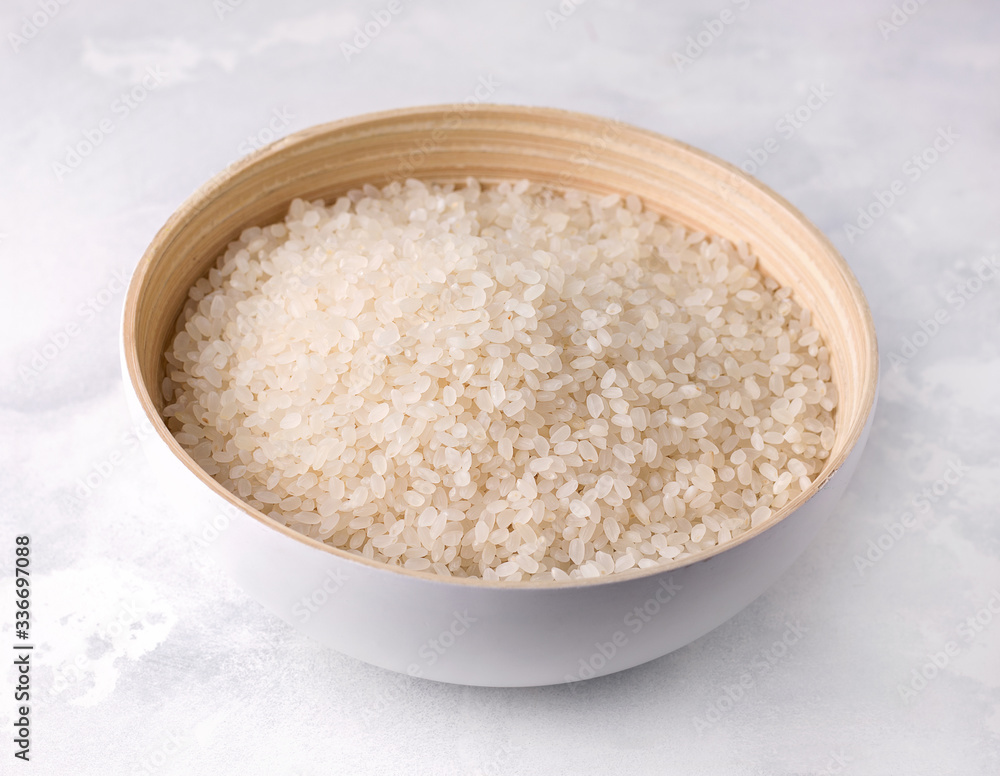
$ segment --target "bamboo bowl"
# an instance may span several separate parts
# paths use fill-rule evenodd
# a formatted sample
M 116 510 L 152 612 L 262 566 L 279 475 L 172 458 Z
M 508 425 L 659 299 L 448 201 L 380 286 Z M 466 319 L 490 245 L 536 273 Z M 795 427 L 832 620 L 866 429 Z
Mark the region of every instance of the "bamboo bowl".
M 736 614 L 772 584 L 803 550 L 837 502 L 857 464 L 869 430 L 876 397 L 878 361 L 873 321 L 858 283 L 832 245 L 787 202 L 734 167 L 682 143 L 614 121 L 559 110 L 483 105 L 411 108 L 348 119 L 299 132 L 244 158 L 204 185 L 178 209 L 152 241 L 134 273 L 125 302 L 121 348 L 126 390 L 135 419 L 154 426 L 145 448 L 176 509 L 179 528 L 187 517 L 196 543 L 218 561 L 250 595 L 287 622 L 341 652 L 396 671 L 456 683 L 497 686 L 525 686 L 575 681 L 632 667 L 684 646 Z M 794 291 L 826 338 L 839 397 L 835 444 L 824 469 L 809 490 L 777 512 L 769 523 L 699 556 L 604 578 L 541 583 L 451 579 L 390 567 L 325 545 L 278 524 L 239 500 L 202 471 L 169 433 L 161 417 L 165 351 L 188 292 L 244 227 L 281 220 L 292 198 L 333 198 L 361 185 L 411 177 L 440 182 L 460 182 L 471 175 L 488 182 L 521 178 L 601 193 L 635 192 L 648 207 L 693 228 L 749 242 L 765 272 Z

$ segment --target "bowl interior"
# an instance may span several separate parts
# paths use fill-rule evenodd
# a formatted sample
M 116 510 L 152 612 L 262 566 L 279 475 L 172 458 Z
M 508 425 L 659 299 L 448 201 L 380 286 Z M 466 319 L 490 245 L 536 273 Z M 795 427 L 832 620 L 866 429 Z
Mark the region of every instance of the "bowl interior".
M 636 193 L 646 206 L 692 228 L 746 241 L 758 256 L 762 270 L 793 290 L 798 300 L 809 308 L 831 351 L 831 367 L 839 396 L 834 447 L 820 476 L 809 489 L 779 511 L 768 525 L 781 519 L 822 486 L 844 460 L 860 436 L 874 403 L 877 379 L 877 350 L 871 314 L 856 279 L 829 241 L 785 201 L 732 166 L 682 143 L 611 120 L 552 109 L 462 105 L 398 110 L 354 118 L 309 129 L 281 140 L 236 163 L 205 184 L 175 213 L 153 240 L 136 270 L 126 298 L 123 330 L 125 363 L 135 392 L 159 435 L 195 473 L 237 505 L 264 519 L 205 474 L 174 440 L 161 419 L 164 354 L 189 291 L 245 227 L 281 221 L 294 197 L 328 200 L 368 183 L 379 186 L 409 177 L 457 184 L 472 175 L 488 182 L 525 178 L 558 187 L 570 187 L 600 193 Z M 762 525 L 719 549 L 732 547 L 768 528 Z

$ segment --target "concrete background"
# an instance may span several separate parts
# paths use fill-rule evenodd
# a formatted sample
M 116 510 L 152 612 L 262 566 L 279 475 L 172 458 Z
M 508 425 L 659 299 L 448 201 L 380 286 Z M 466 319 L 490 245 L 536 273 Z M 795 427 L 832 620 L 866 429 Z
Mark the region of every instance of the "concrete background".
M 0 489 L 0 650 L 13 643 L 13 536 L 31 534 L 34 656 L 31 763 L 13 761 L 13 665 L 0 669 L 0 772 L 45 774 L 559 774 L 597 771 L 634 774 L 995 774 L 1000 772 L 1000 529 L 997 505 L 1000 262 L 996 210 L 1000 194 L 1000 11 L 990 2 L 608 2 L 409 2 L 339 3 L 188 0 L 166 3 L 24 1 L 0 10 L 0 254 L 5 302 L 0 306 Z M 195 187 L 258 144 L 310 125 L 378 109 L 474 99 L 477 87 L 493 102 L 555 106 L 591 112 L 665 133 L 742 165 L 801 208 L 840 248 L 866 290 L 878 325 L 883 365 L 880 404 L 870 444 L 849 493 L 814 544 L 773 589 L 733 620 L 690 646 L 645 666 L 570 689 L 491 690 L 446 686 L 388 673 L 321 648 L 267 614 L 214 568 L 203 564 L 173 529 L 177 513 L 141 455 L 123 400 L 116 339 L 125 280 L 157 228 Z M 355 35 L 380 10 L 390 17 L 367 42 Z M 791 623 L 804 631 L 790 647 L 776 648 Z

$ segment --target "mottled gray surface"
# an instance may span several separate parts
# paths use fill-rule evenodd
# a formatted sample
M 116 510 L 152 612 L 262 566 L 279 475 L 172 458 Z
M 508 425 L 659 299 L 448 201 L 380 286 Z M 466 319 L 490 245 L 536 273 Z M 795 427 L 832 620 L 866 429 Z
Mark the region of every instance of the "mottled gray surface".
M 5 302 L 0 308 L 0 426 L 3 430 L 0 611 L 12 613 L 11 550 L 15 532 L 32 536 L 35 653 L 32 762 L 12 760 L 13 669 L 4 657 L 0 772 L 45 774 L 220 773 L 551 774 L 585 772 L 710 774 L 995 774 L 1000 772 L 1000 621 L 1000 544 L 997 502 L 1000 271 L 969 287 L 984 257 L 998 257 L 1000 13 L 991 2 L 909 2 L 897 30 L 886 26 L 893 3 L 587 2 L 557 18 L 555 3 L 402 3 L 385 30 L 348 60 L 342 48 L 372 11 L 387 4 L 186 0 L 172 3 L 74 2 L 59 9 L 31 39 L 11 39 L 45 3 L 29 0 L 4 6 L 0 47 L 0 244 Z M 672 656 L 575 689 L 492 690 L 445 686 L 390 674 L 320 648 L 260 609 L 171 532 L 176 510 L 137 450 L 123 398 L 116 350 L 122 283 L 157 228 L 196 186 L 263 139 L 272 116 L 280 133 L 376 109 L 464 100 L 482 79 L 495 84 L 492 101 L 571 108 L 614 117 L 676 137 L 740 164 L 771 148 L 757 174 L 811 217 L 843 252 L 869 295 L 884 357 L 881 401 L 869 447 L 849 494 L 810 549 L 771 591 L 726 625 Z M 704 52 L 685 63 L 673 56 L 726 7 L 734 16 Z M 845 228 L 898 179 L 904 193 L 865 230 Z M 103 122 L 112 130 L 90 155 L 65 170 L 67 150 Z M 937 161 L 915 175 L 907 160 L 930 145 L 940 131 L 957 134 Z M 858 561 L 906 511 L 914 518 L 874 563 Z M 935 676 L 911 694 L 900 690 L 951 641 Z M 790 622 L 807 632 L 780 657 L 771 649 Z M 158 75 L 133 109 L 119 101 L 150 70 Z M 801 127 L 779 122 L 817 93 Z M 10 614 L 1 616 L 0 650 L 11 644 Z M 937 314 L 944 323 L 925 340 L 920 325 Z M 724 699 L 745 673 L 748 689 L 733 703 Z M 934 503 L 920 496 L 938 482 Z

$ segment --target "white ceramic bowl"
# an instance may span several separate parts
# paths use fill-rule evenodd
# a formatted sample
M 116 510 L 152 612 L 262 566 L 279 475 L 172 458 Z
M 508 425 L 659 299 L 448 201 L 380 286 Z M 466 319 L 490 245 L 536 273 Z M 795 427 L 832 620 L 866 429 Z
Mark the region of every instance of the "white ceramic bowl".
M 877 389 L 877 348 L 870 312 L 854 276 L 829 242 L 788 203 L 732 166 L 678 142 L 613 121 L 558 110 L 496 106 L 441 106 L 386 112 L 328 124 L 292 135 L 236 163 L 197 191 L 162 228 L 139 263 L 128 290 L 123 319 L 122 358 L 129 405 L 137 421 L 151 423 L 156 433 L 144 437 L 146 451 L 178 515 L 177 528 L 188 525 L 195 539 L 254 598 L 291 625 L 339 651 L 385 668 L 447 682 L 495 686 L 532 686 L 573 681 L 623 670 L 669 653 L 717 627 L 756 598 L 793 563 L 837 503 L 857 465 L 869 431 Z M 330 198 L 368 182 L 380 185 L 399 176 L 458 182 L 471 174 L 486 181 L 520 177 L 599 192 L 635 192 L 650 207 L 688 225 L 751 243 L 764 271 L 795 290 L 829 343 L 839 397 L 835 446 L 818 480 L 767 523 L 702 556 L 598 579 L 547 583 L 502 583 L 440 577 L 388 567 L 301 536 L 244 504 L 204 473 L 173 438 L 160 417 L 163 354 L 188 291 L 244 227 L 279 220 L 293 197 Z

